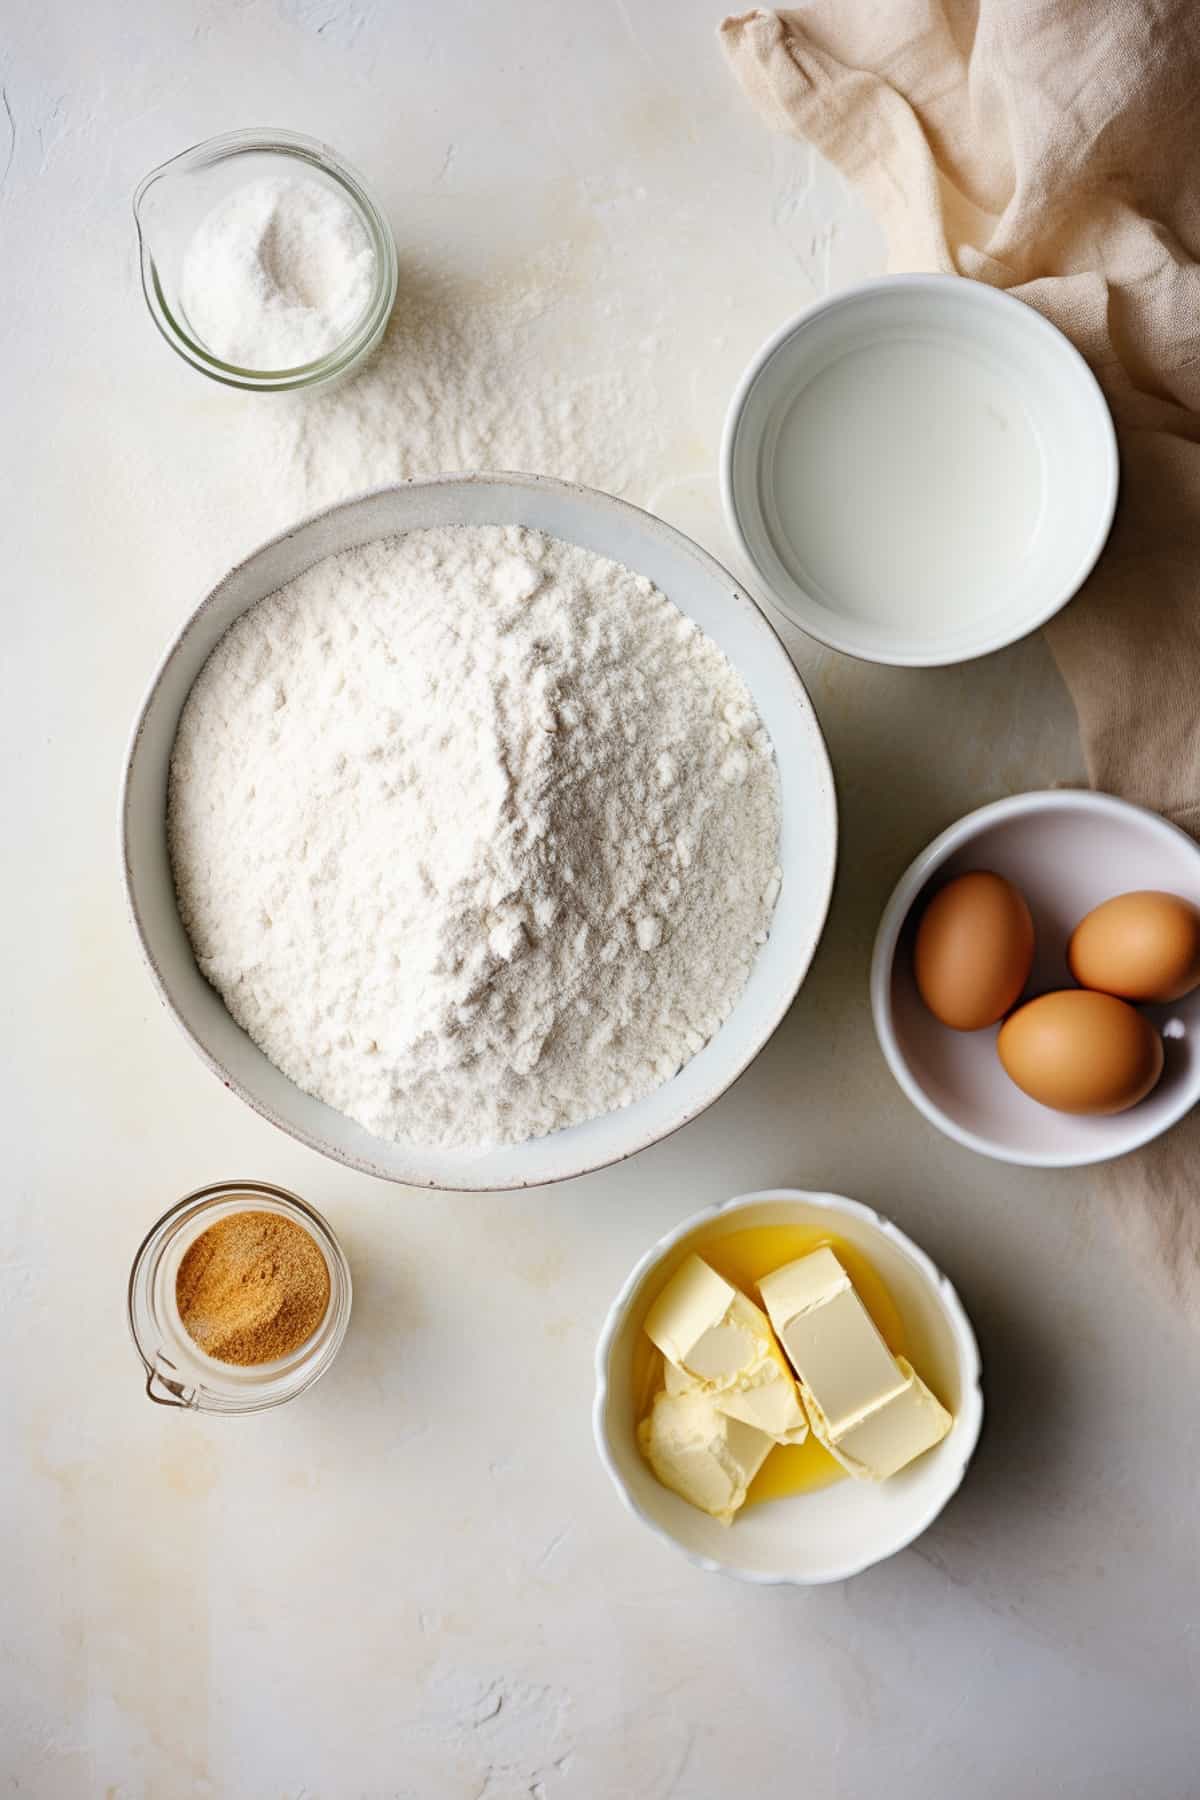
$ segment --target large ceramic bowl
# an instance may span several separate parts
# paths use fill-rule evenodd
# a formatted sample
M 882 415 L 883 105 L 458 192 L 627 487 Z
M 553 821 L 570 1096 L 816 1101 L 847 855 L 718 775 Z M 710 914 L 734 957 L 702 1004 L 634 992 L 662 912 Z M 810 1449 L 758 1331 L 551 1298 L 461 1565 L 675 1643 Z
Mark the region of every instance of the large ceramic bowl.
M 1029 902 L 1036 933 L 1035 959 L 1025 997 L 1072 986 L 1065 950 L 1074 926 L 1093 908 L 1116 894 L 1139 889 L 1167 889 L 1200 904 L 1200 846 L 1172 824 L 1147 810 L 1104 793 L 1061 790 L 1020 794 L 987 805 L 952 824 L 921 852 L 899 881 L 883 913 L 874 948 L 870 981 L 873 1018 L 881 1049 L 897 1081 L 914 1105 L 950 1139 L 999 1161 L 1042 1167 L 1078 1166 L 1113 1159 L 1145 1144 L 1178 1122 L 1200 1099 L 1200 988 L 1175 1003 L 1140 1008 L 1164 1037 L 1165 1065 L 1159 1084 L 1137 1105 L 1113 1116 L 1091 1117 L 1056 1112 L 1027 1097 L 1007 1076 L 996 1053 L 997 1026 L 965 1034 L 945 1027 L 928 1012 L 916 989 L 912 960 L 917 923 L 927 899 L 945 882 L 972 869 L 993 870 L 1015 883 Z
M 834 1195 L 778 1188 L 740 1197 L 691 1217 L 652 1246 L 634 1268 L 609 1312 L 597 1346 L 593 1429 L 600 1457 L 626 1506 L 643 1524 L 706 1570 L 764 1584 L 817 1585 L 847 1578 L 904 1548 L 931 1524 L 960 1485 L 979 1436 L 983 1415 L 979 1354 L 972 1328 L 951 1282 L 897 1226 L 860 1202 Z M 727 1528 L 661 1486 L 640 1453 L 636 1438 L 635 1351 L 650 1304 L 688 1254 L 723 1236 L 758 1227 L 813 1227 L 843 1240 L 866 1259 L 887 1289 L 903 1323 L 907 1356 L 955 1416 L 953 1427 L 938 1445 L 889 1480 L 879 1484 L 845 1479 L 818 1490 L 748 1505 Z
M 542 477 L 504 474 L 436 478 L 374 492 L 322 512 L 254 552 L 214 589 L 180 631 L 151 683 L 128 752 L 121 811 L 125 879 L 132 918 L 160 996 L 202 1058 L 223 1083 L 279 1127 L 327 1156 L 377 1176 L 416 1185 L 465 1190 L 509 1189 L 565 1179 L 628 1157 L 680 1128 L 718 1098 L 750 1063 L 785 1015 L 813 957 L 828 908 L 836 857 L 836 805 L 829 761 L 810 701 L 778 638 L 752 601 L 714 560 L 678 531 L 615 497 Z M 714 1038 L 663 1087 L 622 1110 L 526 1143 L 481 1152 L 447 1151 L 382 1139 L 303 1092 L 272 1065 L 241 1029 L 200 973 L 177 911 L 167 846 L 165 814 L 169 760 L 182 706 L 194 680 L 223 633 L 248 608 L 327 556 L 396 532 L 435 526 L 514 524 L 535 528 L 618 561 L 646 576 L 717 642 L 744 680 L 774 743 L 781 785 L 783 882 L 771 929 L 737 1005 Z

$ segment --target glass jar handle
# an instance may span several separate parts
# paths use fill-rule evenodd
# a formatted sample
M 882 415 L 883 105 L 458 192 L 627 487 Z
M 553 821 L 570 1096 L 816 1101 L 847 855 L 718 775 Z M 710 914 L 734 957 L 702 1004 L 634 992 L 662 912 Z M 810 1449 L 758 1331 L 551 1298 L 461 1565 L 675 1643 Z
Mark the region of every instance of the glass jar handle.
M 148 1398 L 156 1404 L 193 1409 L 196 1405 L 195 1390 L 187 1388 L 181 1383 L 164 1374 L 157 1358 L 154 1364 L 147 1365 L 146 1393 Z

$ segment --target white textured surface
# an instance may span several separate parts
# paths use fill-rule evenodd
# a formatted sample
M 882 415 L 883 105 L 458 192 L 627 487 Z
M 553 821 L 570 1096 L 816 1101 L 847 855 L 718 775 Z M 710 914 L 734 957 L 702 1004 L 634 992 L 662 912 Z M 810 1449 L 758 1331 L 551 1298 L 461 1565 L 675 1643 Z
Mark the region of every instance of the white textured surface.
M 0 221 L 8 279 L 1 321 L 6 413 L 0 493 L 5 546 L 6 1166 L 0 1263 L 8 1369 L 0 1514 L 7 1548 L 0 1769 L 13 1792 L 50 1797 L 151 1795 L 724 1800 L 737 1783 L 942 1800 L 1026 1792 L 1162 1799 L 1194 1788 L 1196 1338 L 1120 1253 L 1090 1180 L 994 1167 L 941 1139 L 901 1098 L 873 1045 L 865 988 L 871 932 L 892 881 L 937 827 L 981 800 L 1079 773 L 1066 699 L 1038 643 L 956 670 L 904 673 L 860 666 L 793 639 L 837 764 L 845 828 L 841 879 L 828 936 L 793 1014 L 748 1076 L 706 1117 L 634 1163 L 545 1194 L 436 1200 L 330 1167 L 223 1095 L 157 1007 L 122 912 L 114 855 L 113 802 L 127 725 L 159 647 L 211 580 L 279 521 L 247 449 L 246 410 L 277 402 L 208 388 L 156 339 L 139 297 L 128 195 L 145 169 L 199 136 L 251 123 L 281 122 L 327 137 L 371 176 L 410 255 L 482 284 L 511 282 L 548 240 L 563 252 L 554 329 L 636 370 L 647 337 L 663 442 L 644 469 L 656 508 L 727 555 L 714 498 L 716 445 L 726 395 L 760 340 L 809 296 L 880 265 L 872 228 L 806 150 L 764 134 L 719 66 L 706 4 L 340 5 L 337 0 L 259 0 L 242 6 L 17 0 L 0 47 Z M 989 1426 L 965 1488 L 918 1548 L 837 1590 L 757 1592 L 701 1574 L 639 1530 L 613 1497 L 589 1444 L 592 1339 L 612 1294 L 644 1245 L 686 1211 L 775 1180 L 842 1189 L 893 1213 L 952 1275 L 975 1319 L 988 1372 Z M 335 1372 L 294 1408 L 243 1421 L 202 1422 L 147 1406 L 122 1318 L 125 1275 L 138 1237 L 166 1203 L 203 1180 L 241 1173 L 272 1177 L 312 1197 L 343 1236 L 356 1276 L 355 1320 Z M 742 1635 L 753 1673 L 731 1694 L 715 1647 Z

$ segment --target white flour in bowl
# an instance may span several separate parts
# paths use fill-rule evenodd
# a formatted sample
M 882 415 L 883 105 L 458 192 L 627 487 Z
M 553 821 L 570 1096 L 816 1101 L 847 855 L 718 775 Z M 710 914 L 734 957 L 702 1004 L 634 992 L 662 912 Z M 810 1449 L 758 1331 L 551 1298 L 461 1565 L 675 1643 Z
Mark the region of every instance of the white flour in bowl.
M 767 930 L 778 890 L 779 789 L 772 747 L 743 683 L 716 645 L 643 577 L 580 548 L 516 527 L 418 530 L 328 559 L 250 610 L 225 635 L 196 681 L 183 712 L 172 760 L 168 825 L 180 910 L 201 967 L 239 1023 L 291 1080 L 380 1135 L 449 1148 L 518 1142 L 623 1106 L 657 1088 L 710 1038 L 734 1006 Z

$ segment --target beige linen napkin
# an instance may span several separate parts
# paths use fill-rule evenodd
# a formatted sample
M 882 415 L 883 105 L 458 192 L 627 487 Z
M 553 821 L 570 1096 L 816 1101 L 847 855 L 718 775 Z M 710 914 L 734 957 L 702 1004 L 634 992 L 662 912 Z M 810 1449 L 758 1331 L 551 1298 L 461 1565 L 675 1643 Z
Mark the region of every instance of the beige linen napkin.
M 1052 319 L 1081 348 L 1104 387 L 1121 443 L 1121 495 L 1110 545 L 1079 596 L 1045 632 L 1075 702 L 1091 783 L 1160 811 L 1200 837 L 1200 3 L 1188 0 L 818 0 L 802 12 L 755 12 L 724 21 L 720 35 L 732 69 L 763 117 L 775 128 L 809 139 L 863 191 L 886 231 L 891 269 L 950 271 L 1008 289 Z M 1105 1177 L 1124 1223 L 1179 1295 L 1200 1304 L 1200 1206 L 1191 1195 L 1200 1178 L 1200 1119 L 1194 1118 Z

